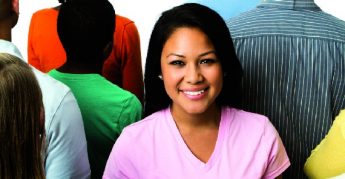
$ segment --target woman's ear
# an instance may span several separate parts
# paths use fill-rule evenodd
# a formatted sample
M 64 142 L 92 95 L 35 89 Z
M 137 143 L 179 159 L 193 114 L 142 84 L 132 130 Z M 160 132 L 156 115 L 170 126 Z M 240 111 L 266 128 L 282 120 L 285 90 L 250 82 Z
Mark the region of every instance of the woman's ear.
M 9 20 L 8 23 L 10 23 L 11 28 L 12 28 L 17 24 L 19 16 L 19 0 L 11 0 L 10 14 L 8 15 L 11 15 L 7 17 L 9 17 L 8 20 Z

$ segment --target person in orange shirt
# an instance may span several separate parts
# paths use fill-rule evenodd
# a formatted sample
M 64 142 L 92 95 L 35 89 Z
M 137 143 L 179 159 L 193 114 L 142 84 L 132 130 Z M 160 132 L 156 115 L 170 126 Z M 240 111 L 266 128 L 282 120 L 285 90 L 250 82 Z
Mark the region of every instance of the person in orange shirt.
M 116 29 L 114 33 L 114 46 L 112 52 L 104 63 L 102 71 L 102 75 L 107 79 L 118 86 L 135 94 L 138 99 L 143 103 L 143 95 L 144 91 L 143 84 L 143 77 L 141 60 L 140 41 L 138 30 L 133 21 L 125 17 L 116 14 Z M 28 60 L 29 64 L 46 73 L 53 69 L 57 68 L 64 64 L 66 60 L 66 55 L 58 36 L 57 31 L 57 19 L 60 6 L 44 9 L 38 11 L 33 14 L 31 19 L 28 38 Z

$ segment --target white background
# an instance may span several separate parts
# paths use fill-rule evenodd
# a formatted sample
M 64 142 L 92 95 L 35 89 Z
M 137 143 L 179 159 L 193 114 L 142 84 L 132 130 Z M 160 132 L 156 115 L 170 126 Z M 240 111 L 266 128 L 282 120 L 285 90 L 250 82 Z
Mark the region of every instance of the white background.
M 144 67 L 149 37 L 154 24 L 160 15 L 160 13 L 174 6 L 188 1 L 186 0 L 118 0 L 110 0 L 114 7 L 117 14 L 128 17 L 133 20 L 138 28 L 141 40 L 142 62 Z M 57 0 L 20 0 L 20 14 L 18 23 L 14 29 L 13 28 L 12 40 L 18 47 L 22 53 L 25 59 L 27 59 L 27 41 L 28 29 L 32 13 L 40 9 L 45 8 L 53 7 L 59 4 Z M 322 10 L 339 18 L 345 21 L 345 12 L 343 8 L 345 4 L 345 0 L 315 0 Z M 224 10 L 228 9 L 231 11 L 233 6 L 230 2 L 234 0 L 209 0 L 208 3 L 215 3 L 211 5 L 216 11 L 218 7 Z M 240 3 L 248 2 L 249 0 L 241 0 Z M 203 2 L 203 0 L 198 0 L 198 2 Z M 259 0 L 252 0 L 250 1 L 255 1 L 259 2 Z

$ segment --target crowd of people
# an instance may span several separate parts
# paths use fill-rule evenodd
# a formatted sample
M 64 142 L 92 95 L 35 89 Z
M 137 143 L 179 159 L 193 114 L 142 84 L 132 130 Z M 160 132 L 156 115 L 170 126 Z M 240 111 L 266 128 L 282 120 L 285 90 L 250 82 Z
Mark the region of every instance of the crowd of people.
M 164 11 L 154 25 L 149 41 L 143 76 L 139 34 L 136 25 L 132 20 L 115 13 L 116 8 L 107 0 L 59 0 L 60 5 L 37 11 L 32 15 L 28 37 L 28 64 L 15 45 L 11 43 L 12 29 L 17 23 L 19 15 L 19 0 L 0 0 L 0 137 L 1 141 L 0 178 L 8 179 L 15 178 L 81 179 L 88 178 L 120 179 L 125 178 L 203 178 L 207 179 L 226 178 L 251 179 L 268 178 L 340 178 L 345 176 L 345 76 L 345 22 L 325 13 L 311 0 L 264 0 L 256 7 L 232 18 L 224 20 L 219 13 L 209 7 L 196 3 L 185 3 Z

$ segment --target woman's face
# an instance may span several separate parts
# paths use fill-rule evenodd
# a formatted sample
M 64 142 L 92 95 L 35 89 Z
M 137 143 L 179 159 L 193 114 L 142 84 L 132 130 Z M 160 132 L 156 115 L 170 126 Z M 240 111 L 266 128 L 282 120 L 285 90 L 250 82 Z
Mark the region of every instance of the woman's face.
M 181 112 L 187 114 L 202 114 L 213 105 L 215 105 L 215 100 L 221 91 L 223 82 L 223 74 L 221 64 L 215 53 L 214 46 L 205 34 L 197 28 L 182 27 L 175 30 L 167 40 L 163 48 L 161 58 L 161 67 L 162 75 L 166 92 L 172 100 L 172 106 L 173 112 Z

